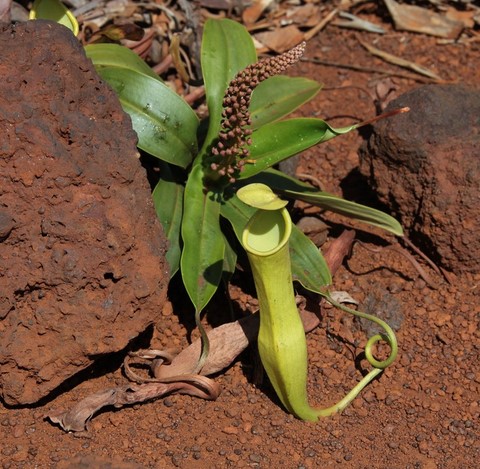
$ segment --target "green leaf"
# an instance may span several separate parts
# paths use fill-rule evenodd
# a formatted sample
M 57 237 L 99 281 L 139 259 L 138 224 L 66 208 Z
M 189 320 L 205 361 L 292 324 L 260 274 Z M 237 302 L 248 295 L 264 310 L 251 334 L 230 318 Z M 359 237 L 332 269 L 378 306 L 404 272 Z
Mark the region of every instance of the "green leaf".
M 186 168 L 190 164 L 197 150 L 196 132 L 198 125 L 198 119 L 195 113 L 183 99 L 162 82 L 154 78 L 132 70 L 113 67 L 105 67 L 98 70 L 99 74 L 116 92 L 124 110 L 130 115 L 133 127 L 139 137 L 138 147 L 156 157 L 166 162 Z
M 127 69 L 147 75 L 160 81 L 162 81 L 158 74 L 153 71 L 151 67 L 134 52 L 128 48 L 117 44 L 103 43 L 95 44 L 86 45 L 84 49 L 88 58 L 92 61 L 97 71 L 105 67 L 114 67 L 122 69 Z
M 205 85 L 205 89 L 210 121 L 207 136 L 203 148 L 209 147 L 218 134 L 220 128 L 223 99 L 226 90 L 230 82 L 237 73 L 257 60 L 256 51 L 252 39 L 244 26 L 229 19 L 217 20 L 210 19 L 205 22 L 203 37 L 201 55 L 202 71 Z
M 278 170 L 270 168 L 257 174 L 246 180 L 241 180 L 242 184 L 250 184 L 256 182 L 264 184 L 270 187 L 272 190 L 281 191 L 289 190 L 309 193 L 310 192 L 318 192 L 318 189 L 311 185 L 303 182 Z
M 290 239 L 290 253 L 292 265 L 292 273 L 293 279 L 298 281 L 308 290 L 318 293 L 322 291 L 322 287 L 331 284 L 332 280 L 329 268 L 321 252 L 309 238 L 300 230 L 294 224 Z
M 252 144 L 250 147 L 250 159 L 255 161 L 255 163 L 245 165 L 244 169 L 240 175 L 240 179 L 246 179 L 292 156 L 317 144 L 331 139 L 341 134 L 347 133 L 357 126 L 352 126 L 339 129 L 334 129 L 321 119 L 309 118 L 295 118 L 272 123 L 263 126 L 257 130 L 252 135 Z
M 58 0 L 35 0 L 29 14 L 29 19 L 42 19 L 54 21 L 66 27 L 72 31 L 75 36 L 77 36 L 79 32 L 79 25 L 74 15 Z
M 368 207 L 364 205 L 349 201 L 325 192 L 298 192 L 287 190 L 282 192 L 285 196 L 311 203 L 315 205 L 323 208 L 369 224 L 375 226 L 382 228 L 398 236 L 403 236 L 403 230 L 399 222 L 388 214 L 373 208 Z
M 319 249 L 297 228 L 293 226 L 292 233 L 290 239 L 290 250 L 293 279 L 298 281 L 306 288 L 312 291 L 318 292 L 322 287 L 331 283 L 331 277 L 329 269 Z M 236 195 L 226 200 L 221 207 L 221 215 L 230 222 L 238 239 L 241 240 L 245 226 L 258 209 L 245 205 Z
M 241 242 L 244 229 L 249 220 L 255 213 L 258 210 L 244 203 L 235 195 L 233 195 L 221 205 L 221 216 L 228 220 L 231 224 L 237 238 Z
M 303 104 L 311 100 L 321 90 L 321 85 L 315 81 L 301 77 L 291 77 L 283 75 L 274 76 L 259 84 L 252 94 L 252 98 L 249 110 L 251 115 L 252 123 L 252 128 L 255 130 L 267 124 L 278 120 L 286 116 L 298 108 Z
M 160 179 L 155 188 L 152 194 L 154 204 L 157 216 L 161 223 L 165 234 L 169 242 L 169 246 L 166 255 L 171 277 L 176 273 L 179 267 L 181 252 L 181 246 L 180 233 L 183 210 L 183 198 L 184 190 L 183 186 L 174 180 L 171 170 L 168 164 L 161 162 Z
M 271 168 L 241 183 L 251 183 L 255 182 L 267 185 L 273 190 L 278 192 L 282 195 L 290 198 L 302 200 L 323 208 L 382 228 L 399 236 L 403 236 L 403 230 L 399 222 L 389 215 L 381 211 L 368 207 L 364 205 L 349 201 L 319 190 L 310 185 L 302 182 L 277 170 Z
M 229 237 L 225 236 L 225 248 L 223 265 L 222 270 L 222 274 L 224 281 L 228 282 L 231 277 L 235 271 L 237 262 L 237 254 L 234 248 L 231 243 L 232 240 Z
M 220 227 L 220 203 L 218 199 L 218 194 L 204 191 L 201 167 L 197 165 L 193 167 L 186 185 L 184 197 L 184 212 L 182 224 L 182 236 L 184 245 L 181 258 L 181 270 L 183 281 L 192 302 L 198 312 L 204 308 L 215 292 L 221 279 L 225 248 L 224 237 Z

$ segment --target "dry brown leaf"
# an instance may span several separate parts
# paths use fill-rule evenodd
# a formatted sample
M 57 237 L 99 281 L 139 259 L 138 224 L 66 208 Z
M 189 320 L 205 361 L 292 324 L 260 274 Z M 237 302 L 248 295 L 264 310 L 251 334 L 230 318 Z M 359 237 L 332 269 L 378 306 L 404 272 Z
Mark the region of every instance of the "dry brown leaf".
M 464 27 L 462 22 L 453 20 L 443 15 L 441 15 L 430 10 L 413 5 L 399 4 L 392 0 L 384 0 L 397 30 L 403 30 L 431 35 L 433 36 L 451 39 L 456 39 L 461 33 Z
M 220 386 L 210 379 L 199 375 L 179 377 L 177 381 L 147 383 L 139 385 L 131 384 L 101 391 L 84 398 L 68 411 L 60 410 L 53 411 L 46 417 L 52 422 L 58 424 L 64 431 L 84 431 L 92 417 L 100 410 L 105 407 L 110 406 L 117 408 L 158 398 L 174 393 L 191 395 L 197 397 L 214 401 L 220 393 Z
M 314 37 L 319 31 L 323 30 L 326 25 L 331 22 L 333 18 L 337 15 L 338 11 L 337 9 L 334 9 L 331 11 L 320 21 L 311 29 L 304 34 L 304 41 L 308 41 Z
M 283 28 L 280 28 L 273 31 L 269 31 L 256 34 L 255 37 L 261 44 L 278 53 L 282 53 L 292 48 L 304 40 L 304 34 L 294 25 L 290 25 Z
M 242 19 L 246 26 L 254 24 L 260 17 L 265 10 L 265 9 L 269 7 L 273 0 L 254 0 L 251 6 L 247 7 L 242 14 Z
M 317 6 L 310 3 L 302 6 L 296 7 L 289 9 L 286 13 L 286 20 L 293 23 L 303 27 L 312 27 L 316 26 L 321 19 L 320 8 Z
M 476 12 L 472 10 L 468 11 L 460 11 L 452 7 L 446 9 L 445 14 L 447 18 L 452 19 L 451 20 L 463 23 L 465 28 L 473 28 L 475 25 L 475 21 L 474 17 Z

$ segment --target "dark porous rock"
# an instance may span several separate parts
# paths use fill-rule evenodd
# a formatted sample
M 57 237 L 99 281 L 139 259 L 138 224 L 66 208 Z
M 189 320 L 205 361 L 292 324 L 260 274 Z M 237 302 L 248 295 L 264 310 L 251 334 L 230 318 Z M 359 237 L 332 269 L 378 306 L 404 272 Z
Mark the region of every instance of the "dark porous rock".
M 11 405 L 34 403 L 55 389 L 71 376 L 91 365 L 97 358 L 123 349 L 158 318 L 158 314 L 165 299 L 168 279 L 165 257 L 166 242 L 154 210 L 144 169 L 140 165 L 136 148 L 136 136 L 114 93 L 101 81 L 76 38 L 65 27 L 39 20 L 0 27 L 0 126 L 2 133 L 0 144 L 0 396 Z
M 406 93 L 390 104 L 388 110 L 408 106 L 411 112 L 380 121 L 374 127 L 373 134 L 360 151 L 361 171 L 370 181 L 381 199 L 400 220 L 412 239 L 443 267 L 456 273 L 480 272 L 480 91 L 457 85 L 427 85 Z

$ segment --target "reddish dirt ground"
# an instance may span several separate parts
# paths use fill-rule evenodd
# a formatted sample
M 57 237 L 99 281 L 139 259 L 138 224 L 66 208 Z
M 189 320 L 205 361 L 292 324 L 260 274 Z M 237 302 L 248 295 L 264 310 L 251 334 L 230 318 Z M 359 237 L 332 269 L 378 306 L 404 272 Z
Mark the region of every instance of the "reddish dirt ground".
M 0 404 L 0 461 L 3 468 L 159 468 L 266 467 L 295 468 L 333 467 L 384 469 L 474 469 L 480 456 L 479 420 L 480 372 L 478 361 L 480 308 L 477 303 L 480 274 L 451 275 L 451 284 L 428 270 L 440 287 L 430 288 L 407 260 L 392 250 L 381 249 L 376 254 L 357 244 L 350 258 L 335 275 L 333 289 L 347 291 L 362 303 L 370 293 L 381 298 L 387 293 L 390 304 L 400 304 L 404 319 L 397 333 L 400 349 L 398 360 L 363 392 L 342 414 L 313 423 L 304 423 L 285 413 L 268 386 L 254 384 L 254 354 L 247 352 L 230 368 L 215 378 L 223 390 L 216 402 L 205 401 L 187 396 L 175 396 L 119 410 L 110 409 L 94 417 L 87 432 L 67 434 L 43 418 L 53 409 L 68 408 L 90 393 L 127 383 L 117 363 L 105 364 L 106 373 L 94 372 L 76 386 L 42 405 L 28 408 L 8 408 Z M 366 341 L 366 335 L 351 318 L 333 309 L 324 310 L 321 326 L 308 335 L 310 370 L 309 396 L 313 403 L 326 407 L 337 401 L 356 383 L 361 375 L 355 361 Z M 312 77 L 324 83 L 324 90 L 301 113 L 325 118 L 335 125 L 375 116 L 374 93 L 378 82 L 391 84 L 396 96 L 420 84 L 412 80 L 301 62 L 292 70 L 292 74 Z M 473 85 L 480 83 L 480 58 L 478 41 L 467 45 L 438 43 L 434 38 L 407 33 L 394 32 L 388 24 L 389 33 L 378 38 L 377 47 L 431 68 L 445 79 Z M 364 138 L 358 133 L 351 133 L 302 154 L 298 171 L 318 178 L 326 191 L 362 198 L 364 189 L 355 173 L 358 163 L 357 151 Z M 332 62 L 351 63 L 393 72 L 399 70 L 369 55 L 357 42 L 358 33 L 329 26 L 308 43 L 307 57 L 319 56 Z M 181 301 L 165 304 L 151 344 L 153 348 L 180 348 L 187 345 L 187 328 Z M 238 300 L 241 308 L 255 310 L 255 301 L 236 287 L 232 287 L 232 297 Z M 358 237 L 372 249 L 384 245 L 381 237 L 359 230 Z M 338 218 L 329 216 L 332 237 L 339 234 Z M 361 35 L 373 41 L 366 32 Z

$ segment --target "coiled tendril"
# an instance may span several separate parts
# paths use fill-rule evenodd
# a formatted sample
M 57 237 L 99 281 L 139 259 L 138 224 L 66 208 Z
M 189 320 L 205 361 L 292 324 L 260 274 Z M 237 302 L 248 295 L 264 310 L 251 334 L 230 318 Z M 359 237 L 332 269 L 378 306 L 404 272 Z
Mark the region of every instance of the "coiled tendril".
M 346 408 L 367 385 L 386 368 L 394 362 L 398 353 L 398 343 L 394 332 L 388 324 L 384 321 L 375 316 L 349 308 L 335 301 L 329 293 L 320 293 L 326 300 L 334 306 L 353 315 L 372 321 L 384 329 L 385 333 L 377 334 L 369 338 L 365 347 L 365 356 L 367 360 L 373 368 L 367 375 L 363 377 L 346 396 L 334 405 L 330 407 L 318 410 L 318 417 L 324 417 L 329 416 Z M 390 348 L 390 353 L 387 359 L 382 361 L 376 360 L 373 356 L 373 348 L 380 340 L 384 340 Z

